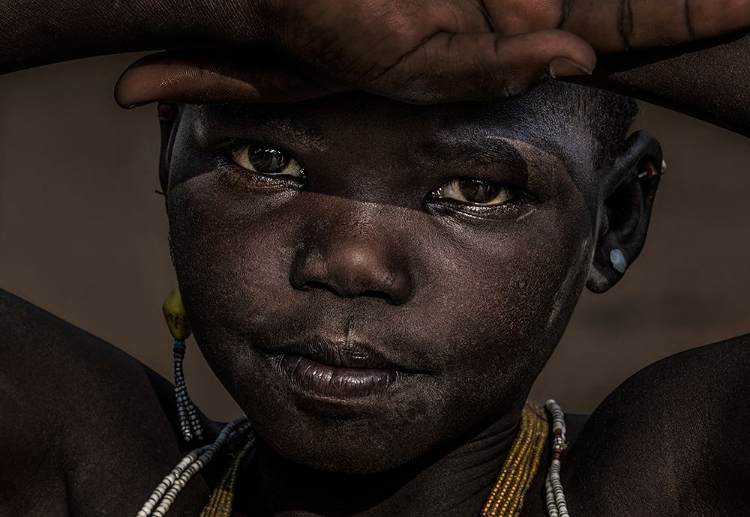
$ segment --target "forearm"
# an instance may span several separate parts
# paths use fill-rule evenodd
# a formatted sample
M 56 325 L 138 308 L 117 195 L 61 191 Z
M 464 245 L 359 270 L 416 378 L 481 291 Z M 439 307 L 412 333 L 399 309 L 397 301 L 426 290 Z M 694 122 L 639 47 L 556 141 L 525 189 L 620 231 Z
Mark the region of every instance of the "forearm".
M 61 0 L 53 3 L 48 0 L 0 0 L 0 19 L 2 23 L 0 34 L 0 74 L 51 63 L 90 56 L 132 51 L 142 51 L 162 49 L 236 47 L 240 41 L 243 46 L 250 46 L 261 39 L 257 23 L 257 1 L 253 0 L 118 0 Z
M 264 69 L 236 74 L 225 64 L 220 73 L 207 73 L 200 58 L 149 70 L 150 76 L 135 77 L 135 101 L 144 102 L 160 98 L 177 99 L 189 92 L 195 99 L 231 90 L 233 100 L 244 95 L 253 100 L 269 98 L 271 90 L 281 90 L 285 99 L 296 98 L 293 90 L 302 88 L 301 98 L 309 97 L 312 83 L 314 96 L 347 88 L 359 88 L 411 101 L 428 102 L 470 98 L 472 94 L 488 95 L 486 89 L 476 93 L 455 88 L 460 84 L 493 84 L 500 94 L 525 88 L 523 80 L 541 75 L 539 69 L 565 49 L 580 60 L 589 54 L 580 48 L 586 42 L 569 40 L 574 36 L 562 32 L 544 37 L 522 36 L 504 39 L 499 46 L 494 37 L 474 40 L 469 33 L 463 45 L 443 49 L 441 39 L 423 53 L 414 53 L 414 42 L 429 41 L 436 27 L 443 27 L 440 11 L 428 0 L 410 17 L 398 13 L 388 1 L 356 2 L 344 7 L 338 0 L 304 0 L 280 2 L 265 0 L 0 0 L 0 73 L 71 59 L 119 52 L 164 49 L 258 49 L 261 45 L 278 52 L 283 47 L 295 60 L 320 73 L 346 76 L 334 84 L 295 69 L 285 75 Z M 625 93 L 672 108 L 750 136 L 750 34 L 724 40 L 721 45 L 686 45 L 602 57 L 593 76 L 580 81 Z M 569 29 L 586 39 L 587 31 L 602 36 L 594 15 L 580 20 Z M 397 26 L 422 28 L 425 35 L 408 31 L 383 43 L 383 34 Z M 482 66 L 465 67 L 464 56 L 486 56 Z M 515 72 L 527 64 L 534 73 L 484 73 L 505 68 Z M 710 30 L 704 28 L 700 34 L 726 31 L 727 20 Z M 471 27 L 471 13 L 465 13 L 464 25 Z M 284 6 L 284 11 L 272 12 L 271 5 Z M 424 17 L 431 14 L 435 19 L 425 25 Z M 643 12 L 641 18 L 653 21 L 653 16 Z M 492 52 L 482 52 L 491 43 Z M 520 84 L 509 85 L 515 77 Z M 375 75 L 372 70 L 386 70 Z
M 592 78 L 586 79 L 586 83 L 614 90 L 688 114 L 750 137 L 750 32 L 708 43 L 703 43 L 602 57 Z

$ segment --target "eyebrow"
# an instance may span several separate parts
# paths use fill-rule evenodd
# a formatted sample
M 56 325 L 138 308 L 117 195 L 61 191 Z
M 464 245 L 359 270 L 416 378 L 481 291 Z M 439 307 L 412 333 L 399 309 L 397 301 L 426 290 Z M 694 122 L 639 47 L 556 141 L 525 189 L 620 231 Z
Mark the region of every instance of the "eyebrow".
M 284 118 L 272 121 L 261 119 L 258 124 L 267 130 L 282 133 L 294 139 L 295 147 L 300 148 L 306 151 L 314 150 L 319 151 L 324 151 L 325 147 L 325 138 L 309 126 L 296 124 L 292 120 Z
M 251 127 L 255 130 L 282 135 L 286 141 L 294 142 L 294 147 L 306 151 L 316 150 L 317 151 L 325 151 L 325 139 L 318 131 L 306 124 L 299 124 L 292 118 L 270 113 L 258 106 L 251 109 L 238 111 L 232 110 L 228 112 L 221 111 L 217 114 L 208 114 L 204 112 L 200 118 L 201 125 L 212 130 L 227 128 L 234 132 L 242 134 L 246 127 Z
M 495 135 L 479 134 L 461 134 L 461 132 L 449 132 L 430 139 L 419 146 L 418 154 L 427 162 L 450 163 L 460 160 L 478 166 L 485 166 L 495 164 L 502 164 L 506 167 L 518 168 L 520 173 L 529 170 L 527 161 L 515 146 L 502 137 Z

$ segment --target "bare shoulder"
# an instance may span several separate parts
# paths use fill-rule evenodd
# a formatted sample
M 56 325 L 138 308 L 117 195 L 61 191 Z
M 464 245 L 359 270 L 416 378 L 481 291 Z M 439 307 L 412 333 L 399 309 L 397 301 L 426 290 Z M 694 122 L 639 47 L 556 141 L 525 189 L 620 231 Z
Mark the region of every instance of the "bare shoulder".
M 129 355 L 78 328 L 7 292 L 0 290 L 0 452 L 4 459 L 0 467 L 0 514 L 31 515 L 60 515 L 86 513 L 91 504 L 107 506 L 129 500 L 128 507 L 139 502 L 180 457 L 180 445 L 176 437 L 171 385 Z M 39 493 L 48 494 L 45 498 L 34 497 Z
M 750 336 L 746 335 L 671 356 L 640 371 L 622 384 L 591 415 L 572 446 L 567 463 L 567 477 L 574 489 L 582 515 L 640 515 L 644 516 L 739 515 L 746 513 L 746 487 L 750 479 L 750 469 L 746 460 L 750 452 L 750 442 L 746 438 L 746 431 L 750 425 L 750 374 Z
M 164 405 L 173 404 L 170 383 L 127 354 L 100 339 L 5 291 L 0 290 L 0 379 L 4 398 L 24 401 L 30 418 L 38 422 L 45 421 L 57 431 L 75 432 L 75 426 L 70 423 L 74 419 L 86 419 L 88 426 L 109 425 L 106 420 L 116 420 L 120 417 L 143 415 L 143 410 L 155 409 L 160 413 L 165 413 Z M 93 418 L 106 414 L 107 418 Z

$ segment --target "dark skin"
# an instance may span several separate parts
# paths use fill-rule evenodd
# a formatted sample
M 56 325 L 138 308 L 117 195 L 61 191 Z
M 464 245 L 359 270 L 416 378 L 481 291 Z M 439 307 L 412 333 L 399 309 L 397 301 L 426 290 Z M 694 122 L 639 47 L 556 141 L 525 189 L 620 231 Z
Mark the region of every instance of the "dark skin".
M 288 507 L 311 510 L 327 500 L 323 514 L 393 515 L 419 497 L 418 508 L 448 515 L 467 515 L 480 506 L 511 443 L 522 406 L 534 380 L 559 339 L 586 282 L 617 282 L 608 263 L 589 270 L 601 224 L 608 228 L 599 246 L 616 246 L 636 256 L 643 242 L 658 179 L 638 182 L 638 165 L 645 160 L 661 161 L 659 147 L 648 134 L 634 134 L 617 168 L 593 172 L 594 151 L 570 147 L 562 130 L 536 135 L 552 112 L 535 109 L 534 95 L 512 104 L 415 107 L 358 94 L 305 104 L 264 108 L 186 108 L 172 138 L 168 204 L 176 266 L 195 335 L 213 369 L 254 423 L 268 447 L 261 456 L 262 476 L 271 478 L 268 504 L 273 515 Z M 294 389 L 266 355 L 297 336 L 323 336 L 335 341 L 365 341 L 403 369 L 417 373 L 385 396 L 336 401 Z M 307 170 L 307 181 L 291 184 L 244 170 L 216 148 L 225 140 L 283 146 Z M 456 178 L 456 173 L 505 186 L 511 199 L 495 207 L 478 207 L 429 197 L 432 191 Z M 607 213 L 622 211 L 623 206 L 608 206 L 607 200 L 638 205 L 628 220 L 608 220 Z M 372 479 L 344 477 L 340 473 L 382 473 Z M 577 120 L 577 132 L 587 132 L 584 120 Z M 542 149 L 568 149 L 558 156 Z M 366 123 L 350 121 L 352 111 Z M 282 492 L 286 480 L 294 494 Z M 433 496 L 448 490 L 450 497 Z
M 448 437 L 460 435 L 501 415 L 513 415 L 502 427 L 512 427 L 532 382 L 551 353 L 588 278 L 600 217 L 607 199 L 617 190 L 642 197 L 632 220 L 608 223 L 607 242 L 636 255 L 642 243 L 657 181 L 639 184 L 634 171 L 643 159 L 660 160 L 658 145 L 646 134 L 635 135 L 622 167 L 611 177 L 592 179 L 593 151 L 557 157 L 541 149 L 566 148 L 565 135 L 558 130 L 533 146 L 534 134 L 552 113 L 531 111 L 533 97 L 513 105 L 412 107 L 367 96 L 349 96 L 305 104 L 265 109 L 209 108 L 184 110 L 174 138 L 168 190 L 168 208 L 176 266 L 194 331 L 209 361 L 264 436 L 280 436 L 272 448 L 301 463 L 339 471 L 385 470 L 417 457 Z M 262 389 L 279 383 L 277 370 L 270 367 L 262 350 L 292 340 L 297 336 L 366 342 L 405 371 L 416 374 L 386 398 L 300 410 L 313 403 L 282 389 Z M 282 147 L 305 167 L 307 179 L 289 180 L 297 165 L 290 165 L 282 180 L 248 172 L 220 153 L 245 152 L 245 141 Z M 510 198 L 496 207 L 473 206 L 430 195 L 458 175 L 502 185 L 496 199 Z M 335 448 L 325 445 L 331 435 L 343 437 Z M 520 121 L 534 116 L 531 127 L 522 132 Z M 366 123 L 347 119 L 354 110 Z M 248 394 L 267 391 L 263 401 Z M 287 136 L 307 132 L 308 139 Z M 226 152 L 226 139 L 237 143 Z M 398 444 L 390 435 L 398 428 Z M 247 355 L 248 344 L 259 349 Z
M 311 102 L 302 110 L 299 106 L 183 108 L 178 125 L 165 124 L 163 158 L 177 272 L 197 339 L 220 379 L 255 423 L 260 436 L 259 463 L 246 466 L 238 512 L 255 515 L 414 515 L 432 512 L 458 517 L 477 513 L 513 440 L 522 401 L 560 336 L 584 284 L 603 292 L 622 278 L 609 264 L 608 251 L 617 246 L 632 263 L 643 246 L 658 179 L 638 181 L 644 163 L 661 163 L 659 147 L 648 134 L 636 134 L 609 166 L 594 171 L 595 153 L 579 139 L 560 133 L 533 93 L 512 104 L 415 107 L 357 94 Z M 0 424 L 7 469 L 1 469 L 3 514 L 86 515 L 117 510 L 130 516 L 179 457 L 169 385 L 127 356 L 5 293 L 1 299 L 2 359 L 2 402 L 18 418 Z M 747 387 L 747 339 L 740 338 L 669 359 L 636 375 L 596 410 L 565 455 L 564 482 L 573 515 L 739 515 L 747 478 L 741 429 L 750 419 L 740 396 Z M 262 351 L 280 340 L 311 334 L 364 340 L 413 375 L 386 395 L 350 401 L 324 399 L 295 389 L 269 362 Z M 317 92 L 286 89 L 287 98 L 308 97 L 358 87 L 410 101 L 464 99 L 466 92 L 430 79 L 416 92 L 404 88 L 403 75 L 325 77 L 331 61 L 316 62 Z M 246 171 L 226 158 L 225 138 L 279 145 L 306 166 L 305 187 Z M 492 209 L 475 212 L 430 194 L 456 177 L 456 171 L 510 188 L 509 200 Z M 197 95 L 249 99 L 248 90 L 222 90 L 209 82 L 172 81 L 171 99 L 192 100 Z M 180 496 L 174 515 L 197 515 L 222 464 Z M 136 68 L 119 92 L 125 103 L 163 97 Z M 501 97 L 522 90 L 541 70 L 534 64 L 513 84 L 492 78 Z M 645 68 L 601 81 L 618 88 L 644 88 Z M 540 475 L 530 490 L 523 515 L 544 515 Z M 3 62 L 8 70 L 35 59 L 28 42 Z M 705 116 L 730 126 L 732 119 L 721 114 L 744 95 L 737 92 Z M 651 94 L 688 102 L 695 89 L 676 88 Z M 686 407 L 702 416 L 685 444 Z M 569 58 L 585 58 L 580 40 L 554 33 L 570 44 Z M 521 46 L 546 64 L 528 38 L 502 42 Z M 589 135 L 587 121 L 572 119 L 576 136 Z M 146 46 L 162 42 L 148 37 L 150 24 L 140 27 Z M 282 123 L 317 137 L 272 129 Z M 709 49 L 691 61 L 695 71 L 711 53 Z M 586 41 L 612 51 L 593 32 Z M 59 56 L 73 58 L 78 38 Z M 206 41 L 226 43 L 206 29 Z M 609 217 L 625 205 L 627 217 Z M 520 30 L 511 23 L 503 37 Z

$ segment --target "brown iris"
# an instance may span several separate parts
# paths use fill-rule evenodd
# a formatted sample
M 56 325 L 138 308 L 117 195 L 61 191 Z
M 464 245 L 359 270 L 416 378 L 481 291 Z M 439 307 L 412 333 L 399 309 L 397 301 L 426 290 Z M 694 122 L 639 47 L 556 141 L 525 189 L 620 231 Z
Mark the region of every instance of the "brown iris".
M 270 146 L 258 145 L 243 145 L 234 149 L 231 154 L 233 159 L 239 166 L 252 172 L 270 176 L 290 176 L 300 178 L 304 176 L 304 170 L 297 160 L 281 150 Z
M 487 206 L 498 206 L 507 202 L 513 198 L 513 194 L 510 189 L 497 183 L 477 179 L 467 178 L 458 178 L 452 180 L 440 187 L 436 193 L 438 197 L 451 200 L 474 205 Z

